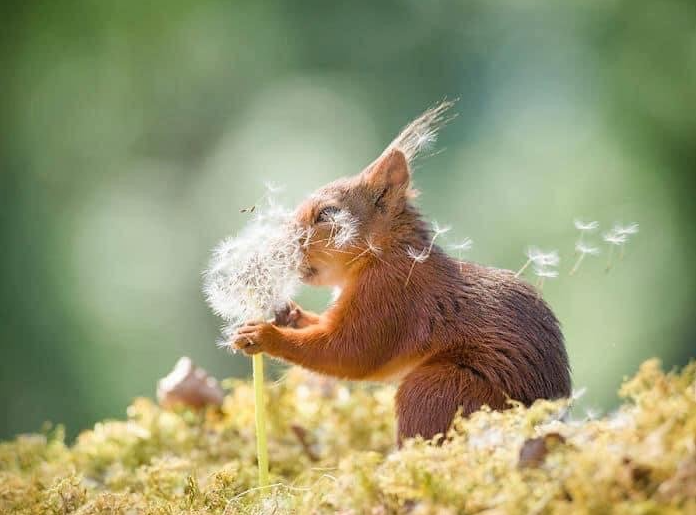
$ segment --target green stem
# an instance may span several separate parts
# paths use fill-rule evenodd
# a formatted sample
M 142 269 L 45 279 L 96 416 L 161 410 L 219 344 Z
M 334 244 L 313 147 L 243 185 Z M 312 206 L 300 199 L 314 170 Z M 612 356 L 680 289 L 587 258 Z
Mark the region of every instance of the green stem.
M 264 391 L 264 365 L 262 353 L 258 353 L 253 356 L 253 379 L 255 399 L 255 415 L 257 450 L 257 454 L 259 481 L 259 487 L 264 487 L 268 485 L 268 477 L 269 471 L 266 426 Z

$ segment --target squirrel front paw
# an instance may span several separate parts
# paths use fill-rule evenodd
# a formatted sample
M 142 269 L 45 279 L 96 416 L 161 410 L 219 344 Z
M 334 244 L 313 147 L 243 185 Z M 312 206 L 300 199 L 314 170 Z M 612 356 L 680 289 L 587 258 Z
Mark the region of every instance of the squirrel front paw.
M 299 328 L 304 314 L 301 308 L 294 302 L 290 301 L 285 307 L 275 313 L 274 323 L 276 326 L 283 327 Z
M 254 355 L 267 349 L 272 343 L 276 337 L 278 330 L 273 324 L 263 321 L 249 321 L 240 327 L 232 338 L 231 344 L 233 348 L 240 350 L 247 356 Z

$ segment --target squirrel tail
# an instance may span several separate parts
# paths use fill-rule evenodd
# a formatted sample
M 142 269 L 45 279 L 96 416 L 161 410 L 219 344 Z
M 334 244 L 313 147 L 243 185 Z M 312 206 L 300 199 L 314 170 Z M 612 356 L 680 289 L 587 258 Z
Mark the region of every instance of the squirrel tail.
M 396 149 L 402 152 L 410 164 L 419 154 L 431 147 L 436 142 L 439 130 L 456 116 L 456 114 L 447 114 L 448 110 L 454 105 L 457 99 L 453 100 L 444 100 L 428 110 L 407 125 L 385 150 L 385 153 L 391 150 Z

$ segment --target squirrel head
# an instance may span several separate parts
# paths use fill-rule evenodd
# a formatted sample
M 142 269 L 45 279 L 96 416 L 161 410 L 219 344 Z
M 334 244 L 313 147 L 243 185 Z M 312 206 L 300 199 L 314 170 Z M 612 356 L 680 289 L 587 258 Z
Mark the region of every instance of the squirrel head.
M 356 176 L 337 180 L 326 185 L 315 192 L 299 206 L 296 212 L 296 220 L 304 228 L 307 235 L 304 246 L 305 252 L 305 282 L 315 285 L 342 286 L 345 282 L 351 265 L 370 253 L 379 254 L 384 241 L 388 236 L 395 219 L 404 209 L 409 198 L 415 196 L 415 191 L 411 189 L 411 174 L 408 161 L 402 151 L 390 148 L 360 173 Z
M 445 113 L 454 103 L 442 102 L 410 123 L 376 160 L 355 176 L 334 181 L 316 191 L 296 209 L 296 220 L 305 231 L 306 236 L 303 247 L 305 252 L 304 281 L 312 285 L 344 286 L 350 275 L 371 257 L 378 258 L 382 250 L 392 240 L 395 223 L 417 192 L 411 188 L 411 163 L 419 153 L 435 141 L 438 129 L 446 122 Z

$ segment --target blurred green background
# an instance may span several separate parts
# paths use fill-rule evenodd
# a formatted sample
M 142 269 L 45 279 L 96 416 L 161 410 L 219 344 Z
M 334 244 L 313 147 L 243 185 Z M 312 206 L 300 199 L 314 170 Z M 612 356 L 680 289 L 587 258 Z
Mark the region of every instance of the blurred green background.
M 248 361 L 215 349 L 220 324 L 202 300 L 200 274 L 216 241 L 242 227 L 248 215 L 238 212 L 259 198 L 266 180 L 285 185 L 284 202 L 294 203 L 324 182 L 358 171 L 375 157 L 405 123 L 439 99 L 459 97 L 458 116 L 441 135 L 439 155 L 420 161 L 414 176 L 427 217 L 453 225 L 450 242 L 468 236 L 475 240 L 469 259 L 506 268 L 519 269 L 527 244 L 560 249 L 563 273 L 543 290 L 564 325 L 576 388 L 586 386 L 585 408 L 610 409 L 620 380 L 648 356 L 660 356 L 669 367 L 696 356 L 695 279 L 693 268 L 696 166 L 696 5 L 692 0 L 543 2 L 539 1 L 230 2 L 212 1 L 95 2 L 83 1 L 7 3 L 3 5 L 0 164 L 0 405 L 0 437 L 39 428 L 45 419 L 66 423 L 70 435 L 104 417 L 121 416 L 133 395 L 153 395 L 156 382 L 184 353 L 219 377 L 248 374 Z M 607 230 L 613 222 L 640 222 L 642 231 L 629 244 L 625 258 L 609 274 L 604 273 L 607 255 L 588 259 L 578 275 L 568 277 L 576 235 L 572 219 L 598 219 Z M 329 294 L 307 290 L 300 299 L 308 308 L 321 309 Z

